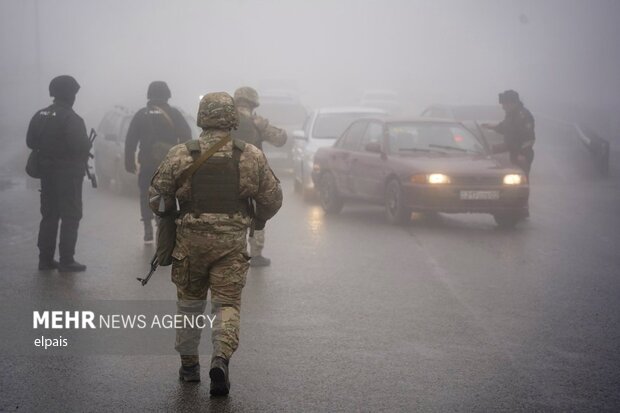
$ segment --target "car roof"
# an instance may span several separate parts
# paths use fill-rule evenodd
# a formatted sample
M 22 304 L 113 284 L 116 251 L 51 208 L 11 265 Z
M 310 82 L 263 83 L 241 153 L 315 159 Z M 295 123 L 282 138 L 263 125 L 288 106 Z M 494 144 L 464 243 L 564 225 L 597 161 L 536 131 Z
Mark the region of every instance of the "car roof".
M 402 117 L 404 118 L 398 117 L 400 118 L 389 118 L 384 121 L 387 123 L 433 123 L 456 124 L 462 123 L 453 119 L 440 118 L 424 117 Z
M 349 107 L 328 107 L 320 108 L 316 111 L 320 114 L 345 114 L 352 113 L 375 114 L 384 114 L 388 113 L 385 110 L 377 108 L 358 106 L 351 106 Z

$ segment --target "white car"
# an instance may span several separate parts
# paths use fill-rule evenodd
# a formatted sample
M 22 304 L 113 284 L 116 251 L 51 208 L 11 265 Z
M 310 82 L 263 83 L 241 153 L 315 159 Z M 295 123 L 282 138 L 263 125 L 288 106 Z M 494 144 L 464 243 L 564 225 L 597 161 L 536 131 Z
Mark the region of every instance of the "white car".
M 360 106 L 369 107 L 380 108 L 387 111 L 391 115 L 396 115 L 402 110 L 400 99 L 396 92 L 389 90 L 365 90 L 359 103 Z
M 369 107 L 335 107 L 314 110 L 306 120 L 303 129 L 294 132 L 294 143 L 292 152 L 295 190 L 303 193 L 304 198 L 310 198 L 314 193 L 314 185 L 312 180 L 313 160 L 315 152 L 320 148 L 333 145 L 350 124 L 359 119 L 372 118 L 384 118 L 387 114 L 385 110 Z

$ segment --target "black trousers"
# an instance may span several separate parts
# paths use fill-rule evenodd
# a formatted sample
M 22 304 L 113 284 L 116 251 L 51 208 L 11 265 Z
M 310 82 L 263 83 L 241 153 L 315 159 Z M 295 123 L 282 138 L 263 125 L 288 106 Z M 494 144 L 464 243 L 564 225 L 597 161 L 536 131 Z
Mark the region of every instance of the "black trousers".
M 138 181 L 140 201 L 140 207 L 141 219 L 144 221 L 149 221 L 153 219 L 153 214 L 149 206 L 149 189 L 152 178 L 158 166 L 159 165 L 141 165 L 138 177 Z
M 83 177 L 64 172 L 51 171 L 41 178 L 41 212 L 42 218 L 40 224 L 38 239 L 39 257 L 41 261 L 50 261 L 54 259 L 59 226 L 60 223 L 60 237 L 58 245 L 60 261 L 67 264 L 74 260 L 75 248 L 77 242 L 79 223 L 82 217 L 82 187 Z

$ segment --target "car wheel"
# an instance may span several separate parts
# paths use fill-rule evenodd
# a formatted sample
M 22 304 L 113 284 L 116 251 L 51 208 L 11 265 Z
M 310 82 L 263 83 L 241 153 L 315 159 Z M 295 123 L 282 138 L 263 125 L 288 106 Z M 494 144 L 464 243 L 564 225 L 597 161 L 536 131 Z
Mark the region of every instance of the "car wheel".
M 521 219 L 521 216 L 514 214 L 504 214 L 500 213 L 493 215 L 496 222 L 499 227 L 503 229 L 513 229 Z
M 319 188 L 319 196 L 321 205 L 327 214 L 338 214 L 342 210 L 344 203 L 338 191 L 335 178 L 331 173 L 325 173 L 321 178 Z
M 119 167 L 115 168 L 114 187 L 114 192 L 119 195 L 121 195 L 125 194 L 126 190 L 126 186 L 123 181 L 121 174 L 121 170 Z
M 385 203 L 386 217 L 389 223 L 397 225 L 407 223 L 411 220 L 411 209 L 406 207 L 404 203 L 404 198 L 402 188 L 400 184 L 396 179 L 392 179 L 387 184 L 385 192 Z
M 299 181 L 296 176 L 293 176 L 294 192 L 297 193 L 301 193 L 302 191 L 302 185 Z
M 110 187 L 111 180 L 108 176 L 101 174 L 97 174 L 97 181 L 99 186 L 103 189 L 109 189 Z

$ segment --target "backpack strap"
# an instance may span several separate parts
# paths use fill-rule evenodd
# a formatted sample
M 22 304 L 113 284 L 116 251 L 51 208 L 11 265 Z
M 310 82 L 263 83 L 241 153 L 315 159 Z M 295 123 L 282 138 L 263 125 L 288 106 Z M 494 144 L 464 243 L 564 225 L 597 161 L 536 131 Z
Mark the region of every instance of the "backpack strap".
M 229 135 L 219 141 L 212 146 L 206 151 L 197 159 L 194 158 L 194 162 L 187 169 L 182 172 L 180 176 L 176 181 L 177 188 L 181 187 L 211 156 L 215 154 L 218 150 L 231 141 L 230 135 Z M 186 147 L 189 149 L 188 144 L 192 141 L 186 143 Z

